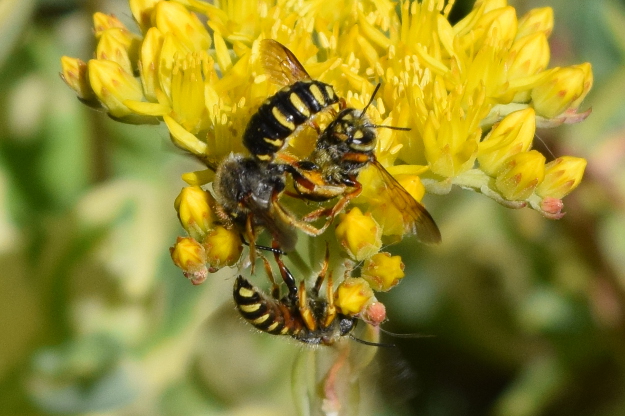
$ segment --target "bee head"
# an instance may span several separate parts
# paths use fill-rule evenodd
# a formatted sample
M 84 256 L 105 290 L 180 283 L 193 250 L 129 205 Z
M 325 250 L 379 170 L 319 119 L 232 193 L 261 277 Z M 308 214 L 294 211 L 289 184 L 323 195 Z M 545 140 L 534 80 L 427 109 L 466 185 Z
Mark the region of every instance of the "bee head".
M 340 112 L 336 119 L 329 125 L 327 130 L 331 132 L 334 140 L 345 144 L 354 151 L 359 152 L 367 152 L 371 151 L 375 148 L 377 135 L 376 136 L 375 126 L 371 124 L 370 120 L 364 115 L 364 111 L 352 108 L 346 108 Z

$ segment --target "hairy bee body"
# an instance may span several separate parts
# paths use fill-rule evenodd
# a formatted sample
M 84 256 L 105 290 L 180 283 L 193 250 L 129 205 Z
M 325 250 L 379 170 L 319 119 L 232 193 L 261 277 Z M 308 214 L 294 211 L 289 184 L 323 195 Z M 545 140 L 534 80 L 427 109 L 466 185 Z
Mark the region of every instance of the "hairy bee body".
M 340 212 L 350 200 L 358 196 L 362 190 L 362 185 L 356 178 L 365 167 L 372 165 L 384 186 L 380 189 L 386 196 L 393 207 L 402 215 L 405 234 L 414 234 L 424 243 L 439 243 L 441 239 L 440 232 L 432 217 L 422 205 L 412 197 L 392 175 L 380 164 L 375 155 L 377 139 L 377 128 L 384 127 L 402 130 L 408 129 L 374 125 L 366 115 L 366 110 L 371 103 L 371 100 L 364 109 L 344 108 L 319 136 L 315 149 L 307 160 L 295 163 L 294 185 L 297 192 L 306 199 L 317 201 L 329 200 L 336 197 L 340 198 L 327 215 L 332 218 Z M 314 220 L 318 215 L 328 213 L 328 210 L 322 209 L 307 217 Z M 372 99 L 379 88 L 379 84 L 372 95 Z
M 328 312 L 328 304 L 326 300 L 316 296 L 312 296 L 307 301 L 317 327 L 313 329 L 309 329 L 301 315 L 298 303 L 289 296 L 279 299 L 275 299 L 265 295 L 242 276 L 238 276 L 235 282 L 233 294 L 236 306 L 243 318 L 256 328 L 261 331 L 276 335 L 288 335 L 301 342 L 314 345 L 331 345 L 350 333 L 356 325 L 356 318 L 337 314 L 328 325 L 321 324 L 326 320 Z
M 243 143 L 253 156 L 264 162 L 271 162 L 275 156 L 285 145 L 287 140 L 300 126 L 308 121 L 316 114 L 340 101 L 331 85 L 312 79 L 303 66 L 296 57 L 287 47 L 272 39 L 265 39 L 260 42 L 259 53 L 260 61 L 269 80 L 283 88 L 275 94 L 267 99 L 251 117 L 243 136 Z
M 287 165 L 261 163 L 253 158 L 237 154 L 231 154 L 218 166 L 213 186 L 216 197 L 225 220 L 231 221 L 241 230 L 245 230 L 249 220 L 252 227 L 263 227 L 267 229 L 283 250 L 288 251 L 294 248 L 297 238 L 295 230 L 291 224 L 275 213 L 277 196 L 284 190 Z
M 308 160 L 319 168 L 328 184 L 336 185 L 345 183 L 348 179 L 357 177 L 361 170 L 371 163 L 374 153 L 377 140 L 377 135 L 375 128 L 361 111 L 353 108 L 346 108 L 340 112 L 321 134 L 318 139 L 315 149 Z M 351 154 L 356 157 L 346 157 Z
M 313 80 L 306 80 L 297 82 L 284 88 L 266 100 L 252 116 L 243 135 L 243 142 L 252 155 L 263 161 L 271 161 L 276 153 L 284 147 L 287 138 L 301 125 L 322 110 L 338 102 L 338 98 L 331 86 L 322 82 Z

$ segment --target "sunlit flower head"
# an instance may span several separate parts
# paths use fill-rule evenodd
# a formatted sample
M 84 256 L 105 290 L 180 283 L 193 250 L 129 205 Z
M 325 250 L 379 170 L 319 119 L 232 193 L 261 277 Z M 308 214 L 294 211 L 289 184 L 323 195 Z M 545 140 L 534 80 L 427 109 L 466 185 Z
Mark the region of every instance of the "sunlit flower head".
M 446 195 L 455 186 L 481 193 L 510 208 L 531 207 L 550 219 L 563 217 L 563 198 L 580 184 L 586 163 L 584 159 L 562 155 L 552 160 L 532 147 L 537 127 L 554 127 L 583 121 L 591 111 L 582 104 L 594 81 L 590 63 L 550 68 L 549 37 L 555 24 L 552 8 L 534 9 L 522 16 L 504 0 L 477 0 L 469 13 L 455 24 L 448 20 L 454 0 L 392 1 L 386 0 L 323 2 L 312 0 L 249 0 L 209 3 L 196 0 L 130 0 L 130 9 L 137 28 L 127 28 L 116 17 L 100 13 L 93 15 L 97 47 L 93 58 L 85 62 L 75 58 L 62 57 L 62 78 L 85 104 L 103 108 L 116 120 L 132 123 L 164 123 L 174 144 L 206 164 L 206 169 L 182 175 L 187 185 L 174 204 L 188 237 L 180 237 L 171 250 L 172 260 L 194 284 L 202 283 L 209 273 L 228 266 L 246 267 L 267 254 L 253 248 L 264 229 L 275 245 L 286 232 L 309 237 L 306 252 L 317 253 L 326 244 L 333 247 L 331 264 L 346 272 L 327 307 L 377 326 L 387 318 L 384 305 L 376 301 L 372 291 L 388 291 L 405 278 L 401 258 L 379 250 L 411 233 L 428 243 L 440 242 L 440 234 L 430 215 L 418 202 L 428 193 Z M 256 188 L 225 203 L 218 198 L 230 184 L 215 186 L 223 175 L 223 159 L 251 156 L 242 139 L 251 118 L 265 101 L 284 88 L 267 69 L 262 40 L 275 39 L 297 59 L 311 78 L 326 84 L 339 97 L 297 126 L 275 106 L 268 111 L 292 133 L 284 142 L 262 134 L 259 140 L 278 144 L 276 154 L 257 163 L 260 169 L 278 165 L 273 182 L 257 187 L 270 190 L 255 196 Z M 362 135 L 351 138 L 349 152 L 333 146 L 323 158 L 311 160 L 324 133 L 344 107 L 362 110 L 375 139 L 368 155 Z M 283 102 L 307 113 L 300 97 L 291 93 Z M 300 203 L 294 190 L 305 189 L 320 192 Z M 299 250 L 300 271 L 310 272 L 315 259 L 303 259 Z M 276 71 L 294 71 L 284 61 Z M 289 235 L 289 250 L 301 247 Z M 317 171 L 323 163 L 331 166 L 330 173 Z M 335 135 L 345 141 L 350 135 L 344 130 Z M 343 152 L 340 161 L 333 160 L 331 154 Z M 294 273 L 297 283 L 308 277 Z M 292 299 L 297 288 L 295 283 L 289 289 Z M 311 99 L 323 101 L 318 90 Z M 328 186 L 328 177 L 341 178 Z

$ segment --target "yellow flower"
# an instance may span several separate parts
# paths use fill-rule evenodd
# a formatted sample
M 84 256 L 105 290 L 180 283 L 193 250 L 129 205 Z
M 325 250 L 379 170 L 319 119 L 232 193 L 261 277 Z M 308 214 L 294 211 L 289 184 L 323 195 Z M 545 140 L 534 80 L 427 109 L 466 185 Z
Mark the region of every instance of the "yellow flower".
M 301 62 L 312 78 L 330 84 L 349 107 L 362 108 L 368 104 L 377 82 L 383 84 L 366 113 L 374 125 L 402 127 L 410 131 L 378 127 L 375 157 L 418 202 L 425 192 L 447 194 L 454 185 L 482 193 L 509 207 L 529 206 L 552 219 L 562 216 L 562 197 L 579 185 L 586 161 L 565 155 L 546 165 L 544 156 L 531 148 L 536 128 L 581 121 L 589 112 L 576 113 L 593 83 L 590 63 L 548 69 L 550 54 L 548 39 L 554 26 L 551 8 L 533 9 L 520 18 L 506 0 L 477 0 L 469 14 L 453 25 L 448 18 L 454 3 L 439 0 L 401 1 L 380 0 L 363 2 L 341 0 L 331 6 L 316 0 L 279 1 L 245 0 L 210 3 L 196 0 L 130 0 L 130 9 L 142 32 L 135 35 L 112 16 L 95 13 L 96 58 L 86 64 L 78 59 L 62 57 L 63 79 L 86 104 L 104 106 L 112 117 L 124 121 L 166 124 L 173 143 L 211 166 L 230 154 L 246 152 L 241 139 L 252 114 L 280 88 L 265 71 L 259 42 L 268 37 L 284 44 Z M 351 202 L 359 207 L 338 216 L 334 237 L 345 251 L 336 255 L 363 262 L 362 275 L 378 290 L 390 290 L 403 276 L 401 258 L 380 251 L 382 234 L 397 241 L 405 231 L 402 215 L 389 200 L 385 185 L 369 167 L 357 177 L 363 192 Z M 212 197 L 199 186 L 211 186 L 213 171 L 200 170 L 182 175 L 188 185 L 175 202 L 180 221 L 189 234 L 172 248 L 172 259 L 195 284 L 201 282 L 209 271 L 237 263 L 243 246 L 238 233 L 213 224 Z M 341 310 L 353 317 L 356 313 L 375 326 L 385 319 L 384 306 L 375 300 L 366 280 L 347 278 L 335 293 Z M 287 153 L 305 159 L 315 146 L 318 132 L 305 126 L 288 141 Z M 336 114 L 323 110 L 314 121 L 322 130 Z M 311 238 L 311 244 L 322 244 L 322 238 Z
M 215 202 L 211 194 L 198 186 L 189 186 L 182 189 L 174 203 L 181 224 L 190 235 L 200 241 L 205 237 L 208 232 L 212 229 L 214 220 L 213 206 Z
M 381 229 L 370 214 L 363 214 L 359 208 L 353 208 L 346 214 L 342 214 L 336 228 L 335 233 L 337 240 L 351 258 L 355 260 L 363 260 L 378 252 L 382 245 L 381 238 Z
M 504 165 L 496 178 L 496 186 L 505 199 L 513 201 L 524 200 L 530 197 L 538 185 L 543 181 L 545 174 L 545 157 L 535 149 L 528 152 L 522 152 L 510 157 Z
M 210 271 L 213 272 L 223 267 L 234 265 L 240 258 L 242 250 L 242 241 L 239 233 L 225 228 L 221 226 L 216 226 L 206 237 L 203 242 L 206 252 L 207 262 L 210 266 Z
M 581 181 L 587 163 L 585 159 L 568 156 L 564 156 L 556 159 L 545 166 L 545 174 L 544 181 L 537 187 L 536 192 L 539 196 L 560 199 L 567 195 L 578 186 Z
M 206 280 L 208 274 L 208 270 L 206 266 L 206 253 L 204 247 L 193 238 L 185 237 L 178 237 L 175 245 L 170 248 L 170 254 L 175 265 L 183 270 L 183 274 L 195 285 L 200 284 Z
M 401 279 L 405 276 L 404 271 L 404 266 L 400 256 L 391 256 L 391 253 L 383 252 L 374 255 L 366 260 L 362 268 L 361 275 L 375 291 L 387 291 L 398 284 Z
M 375 298 L 372 290 L 364 279 L 360 278 L 347 278 L 338 287 L 335 293 L 335 305 L 340 313 L 350 316 L 354 316 L 360 314 L 365 308 L 369 304 L 374 301 Z

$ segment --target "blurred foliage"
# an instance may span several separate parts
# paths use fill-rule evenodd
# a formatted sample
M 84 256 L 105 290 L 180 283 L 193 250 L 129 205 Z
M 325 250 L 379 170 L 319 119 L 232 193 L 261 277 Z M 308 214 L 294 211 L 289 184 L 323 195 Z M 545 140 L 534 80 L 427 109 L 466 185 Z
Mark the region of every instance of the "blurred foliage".
M 199 287 L 192 287 L 170 262 L 168 248 L 180 233 L 172 203 L 182 185 L 179 174 L 197 168 L 194 162 L 171 147 L 164 127 L 121 125 L 82 105 L 58 78 L 60 55 L 91 57 L 91 13 L 96 10 L 111 12 L 130 23 L 126 1 L 4 1 L 0 3 L 0 121 L 0 275 L 3 286 L 0 296 L 0 414 L 213 415 L 292 414 L 291 371 L 307 352 L 293 342 L 253 331 L 236 315 L 231 300 L 232 271 L 224 270 Z M 378 414 L 461 415 L 622 415 L 625 411 L 625 108 L 622 97 L 625 86 L 625 7 L 622 1 L 521 0 L 512 2 L 521 12 L 548 4 L 555 9 L 556 28 L 551 40 L 553 65 L 591 61 L 595 74 L 595 87 L 584 105 L 593 107 L 593 114 L 584 123 L 542 132 L 536 146 L 545 153 L 572 154 L 589 158 L 586 177 L 579 189 L 564 200 L 567 214 L 561 221 L 550 221 L 529 210 L 510 211 L 479 195 L 459 191 L 446 196 L 425 200 L 440 226 L 444 242 L 440 247 L 425 247 L 408 241 L 394 249 L 408 263 L 402 287 L 380 299 L 388 306 L 388 331 L 431 334 L 433 338 L 393 340 L 400 348 L 384 349 L 367 375 L 386 401 L 363 397 L 367 409 Z

